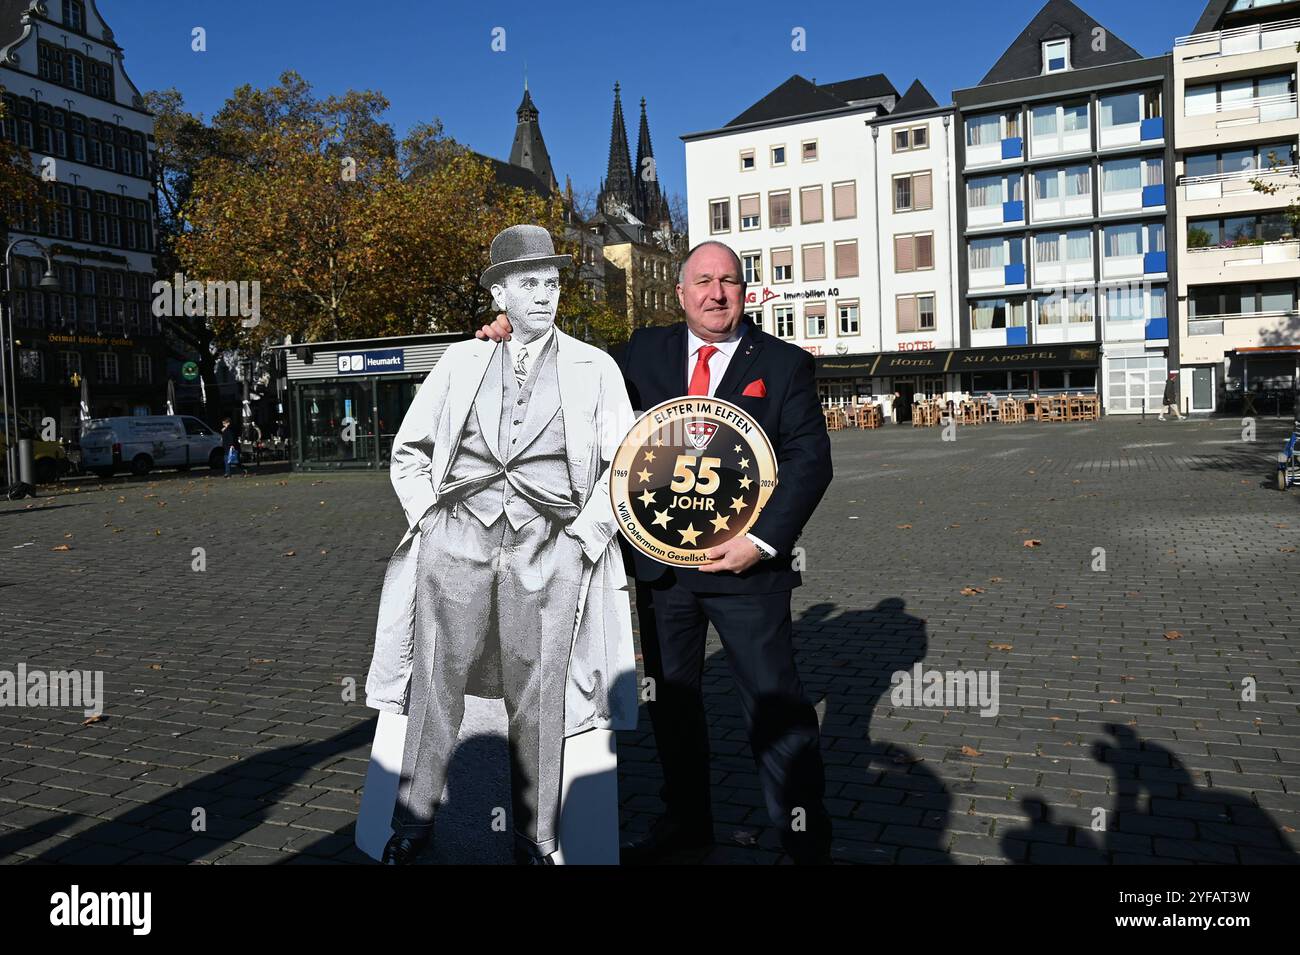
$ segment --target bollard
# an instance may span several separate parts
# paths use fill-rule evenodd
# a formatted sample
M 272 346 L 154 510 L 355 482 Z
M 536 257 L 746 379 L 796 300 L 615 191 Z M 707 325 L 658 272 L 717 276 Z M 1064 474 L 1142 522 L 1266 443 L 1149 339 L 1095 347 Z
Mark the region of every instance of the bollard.
M 21 483 L 32 487 L 36 486 L 33 440 L 28 438 L 18 440 L 18 461 L 19 479 Z

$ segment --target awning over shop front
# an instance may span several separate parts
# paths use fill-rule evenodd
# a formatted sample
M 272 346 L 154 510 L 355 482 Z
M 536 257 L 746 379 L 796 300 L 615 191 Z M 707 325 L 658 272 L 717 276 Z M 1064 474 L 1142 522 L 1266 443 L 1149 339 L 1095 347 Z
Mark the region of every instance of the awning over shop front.
M 1066 343 L 1049 345 L 937 350 L 865 355 L 821 356 L 817 358 L 817 377 L 821 379 L 884 376 L 930 375 L 982 371 L 1002 371 L 1019 369 L 1096 368 L 1100 358 L 1099 346 L 1094 343 Z

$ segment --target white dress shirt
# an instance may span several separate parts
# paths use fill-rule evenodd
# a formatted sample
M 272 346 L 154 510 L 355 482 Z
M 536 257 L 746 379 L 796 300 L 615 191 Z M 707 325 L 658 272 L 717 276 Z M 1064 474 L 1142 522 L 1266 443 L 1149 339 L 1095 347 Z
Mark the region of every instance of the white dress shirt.
M 708 365 L 710 376 L 708 393 L 710 397 L 714 396 L 718 385 L 725 373 L 734 352 L 739 345 L 741 336 L 738 329 L 733 332 L 731 337 L 724 341 L 716 342 L 706 342 L 695 335 L 687 326 L 688 356 L 686 372 L 686 385 L 688 389 L 698 360 L 698 351 L 707 345 L 711 345 L 717 349 L 709 358 Z
M 733 331 L 732 335 L 724 341 L 706 342 L 695 335 L 688 325 L 687 330 L 688 350 L 686 374 L 686 385 L 688 389 L 697 364 L 699 351 L 708 344 L 717 349 L 708 359 L 709 378 L 709 396 L 713 397 L 719 384 L 742 337 L 739 328 Z M 758 548 L 762 560 L 776 555 L 776 550 L 751 533 L 746 535 Z
M 519 352 L 526 348 L 527 356 L 524 361 L 525 375 L 525 382 L 530 374 L 536 360 L 554 332 L 553 324 L 542 335 L 525 345 L 513 336 L 505 343 L 508 349 L 512 371 L 518 361 Z

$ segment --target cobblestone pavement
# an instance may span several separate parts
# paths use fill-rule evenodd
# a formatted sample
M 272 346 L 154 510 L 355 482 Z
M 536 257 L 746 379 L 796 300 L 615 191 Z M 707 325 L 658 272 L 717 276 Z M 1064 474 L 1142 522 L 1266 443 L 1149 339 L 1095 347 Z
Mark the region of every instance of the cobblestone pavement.
M 1300 492 L 1271 489 L 1282 424 L 1263 418 L 1253 444 L 1234 420 L 1159 423 L 1112 419 L 1098 424 L 1029 424 L 958 429 L 955 441 L 909 427 L 833 434 L 836 480 L 804 535 L 805 585 L 793 595 L 800 670 L 820 713 L 837 859 L 846 862 L 1296 862 L 1300 819 L 1300 720 L 1296 720 L 1300 607 Z M 149 481 L 72 484 L 35 504 L 0 503 L 0 670 L 103 670 L 106 719 L 85 726 L 80 708 L 0 708 L 0 861 L 311 863 L 367 861 L 350 844 L 374 721 L 362 694 L 384 561 L 402 532 L 400 511 L 383 475 L 268 475 L 222 480 L 197 472 Z M 711 638 L 706 673 L 719 844 L 699 861 L 766 864 L 783 859 L 766 814 L 720 642 Z M 506 805 L 506 760 L 488 705 L 473 709 L 458 761 L 488 768 L 474 789 L 454 789 L 440 824 L 436 859 L 509 858 L 505 833 L 486 837 L 477 821 L 488 797 Z M 997 715 L 970 704 L 894 705 L 890 675 L 919 664 L 928 671 L 976 670 L 998 678 Z M 645 716 L 638 730 L 620 735 L 620 789 L 625 829 L 644 829 L 658 810 L 659 769 Z M 195 547 L 203 547 L 207 570 L 195 571 Z M 358 701 L 344 699 L 348 679 L 356 681 Z

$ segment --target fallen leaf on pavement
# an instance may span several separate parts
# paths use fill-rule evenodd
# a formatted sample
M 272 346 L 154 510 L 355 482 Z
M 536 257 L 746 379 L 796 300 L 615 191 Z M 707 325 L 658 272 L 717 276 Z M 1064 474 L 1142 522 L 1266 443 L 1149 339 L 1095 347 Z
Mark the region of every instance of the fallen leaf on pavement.
M 1040 546 L 1043 542 L 1039 539 L 1028 539 L 1023 542 L 1023 547 L 1034 548 Z
M 1164 633 L 1164 638 L 1167 640 L 1177 640 L 1182 638 L 1183 634 L 1176 630 L 1171 630 Z
M 962 588 L 960 592 L 963 595 L 967 596 L 979 594 L 984 592 L 983 588 L 966 586 Z
M 86 726 L 103 721 L 107 718 L 103 714 L 97 714 L 86 719 L 79 725 Z
M 70 551 L 71 547 L 66 544 L 62 544 L 54 546 L 50 549 L 53 551 Z
M 970 756 L 978 756 L 983 755 L 982 752 L 968 745 L 963 745 L 960 750 L 963 755 Z
M 990 649 L 1004 651 L 1008 651 L 1013 649 L 1013 645 L 1009 644 L 999 643 L 998 644 L 990 643 L 989 645 Z

